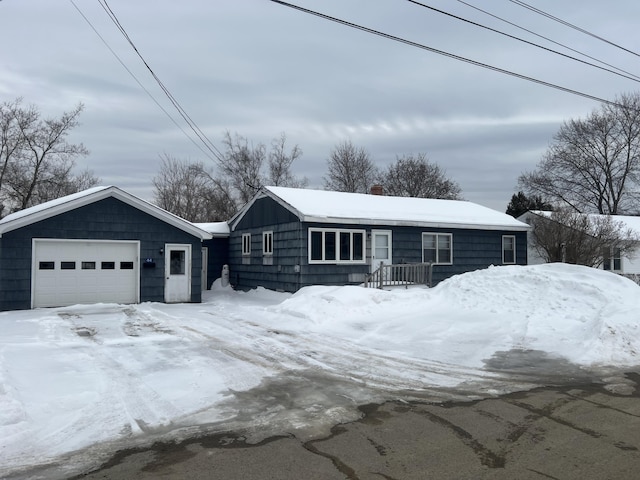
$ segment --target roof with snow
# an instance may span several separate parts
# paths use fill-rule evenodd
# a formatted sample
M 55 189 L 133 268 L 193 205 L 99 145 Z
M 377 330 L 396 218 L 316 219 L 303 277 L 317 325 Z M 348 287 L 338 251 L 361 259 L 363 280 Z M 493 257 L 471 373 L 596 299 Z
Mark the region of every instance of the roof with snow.
M 635 234 L 640 235 L 640 216 L 616 215 L 594 214 L 584 214 L 590 219 L 606 218 L 609 217 L 615 222 L 620 223 L 623 229 L 628 229 L 634 232 Z M 527 217 L 531 214 L 547 218 L 550 218 L 553 212 L 544 210 L 531 210 L 526 212 L 519 217 L 522 221 L 526 221 Z
M 121 189 L 114 186 L 98 186 L 76 193 L 55 199 L 8 215 L 0 220 L 0 237 L 5 233 L 34 223 L 110 197 L 117 199 L 201 239 L 208 239 L 212 237 L 211 233 L 198 227 L 192 223 Z
M 229 223 L 225 222 L 211 222 L 207 223 L 194 223 L 194 225 L 203 230 L 209 233 L 214 237 L 228 237 L 230 233 Z
M 454 228 L 525 231 L 530 228 L 527 224 L 519 221 L 511 216 L 468 201 L 385 196 L 329 191 L 266 186 L 255 196 L 232 221 L 233 228 L 252 204 L 260 198 L 270 197 L 298 216 L 301 221 L 310 222 L 402 226 L 445 227 Z

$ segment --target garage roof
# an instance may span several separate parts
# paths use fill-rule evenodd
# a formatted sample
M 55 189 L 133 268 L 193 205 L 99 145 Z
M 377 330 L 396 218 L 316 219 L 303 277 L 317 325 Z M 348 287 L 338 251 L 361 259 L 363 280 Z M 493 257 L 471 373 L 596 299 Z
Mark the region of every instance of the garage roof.
M 203 240 L 212 238 L 211 234 L 190 222 L 125 191 L 115 186 L 99 186 L 49 201 L 11 214 L 0 220 L 0 237 L 6 232 L 18 229 L 31 224 L 78 208 L 111 197 L 117 199 L 190 234 Z

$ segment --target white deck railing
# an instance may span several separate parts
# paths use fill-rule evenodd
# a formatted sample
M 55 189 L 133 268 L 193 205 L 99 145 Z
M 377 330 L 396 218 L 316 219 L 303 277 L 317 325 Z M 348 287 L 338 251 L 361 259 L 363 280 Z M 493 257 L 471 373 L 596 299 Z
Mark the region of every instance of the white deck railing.
M 432 263 L 425 263 L 387 264 L 381 263 L 379 268 L 365 277 L 364 287 L 369 288 L 382 288 L 386 286 L 403 286 L 407 287 L 410 285 L 426 285 L 430 287 L 432 283 Z

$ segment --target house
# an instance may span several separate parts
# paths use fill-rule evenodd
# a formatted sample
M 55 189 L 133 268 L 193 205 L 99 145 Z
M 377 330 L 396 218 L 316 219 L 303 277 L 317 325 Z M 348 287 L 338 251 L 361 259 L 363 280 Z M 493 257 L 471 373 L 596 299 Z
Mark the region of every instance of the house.
M 621 274 L 636 275 L 640 274 L 640 247 L 633 252 L 629 252 L 621 255 L 620 250 L 614 248 L 607 252 L 598 268 Z M 528 232 L 527 249 L 528 263 L 532 265 L 546 263 L 546 259 L 542 256 L 536 243 L 533 229 Z M 640 216 L 633 216 L 616 215 L 612 217 L 614 221 L 619 223 L 624 231 L 629 230 L 640 238 Z M 518 217 L 518 220 L 531 225 L 535 228 L 536 219 L 550 222 L 557 221 L 551 218 L 553 212 L 547 211 L 535 210 L 531 210 Z M 586 218 L 597 222 L 598 220 L 609 218 L 610 216 L 598 214 L 583 214 Z
M 510 216 L 470 202 L 462 201 L 398 197 L 278 187 L 263 187 L 230 221 L 229 253 L 230 279 L 235 288 L 248 289 L 260 286 L 271 289 L 293 292 L 307 285 L 336 285 L 359 284 L 382 263 L 389 264 L 433 262 L 433 284 L 453 275 L 487 267 L 491 265 L 527 264 L 527 225 Z
M 200 302 L 202 289 L 207 286 L 203 279 L 207 277 L 207 262 L 203 262 L 203 242 L 210 242 L 208 248 L 223 248 L 226 256 L 226 243 L 221 247 L 214 241 L 216 236 L 208 231 L 113 186 L 93 188 L 48 202 L 11 214 L 0 220 L 0 310 L 5 310 L 102 302 L 135 303 L 145 301 L 172 302 Z

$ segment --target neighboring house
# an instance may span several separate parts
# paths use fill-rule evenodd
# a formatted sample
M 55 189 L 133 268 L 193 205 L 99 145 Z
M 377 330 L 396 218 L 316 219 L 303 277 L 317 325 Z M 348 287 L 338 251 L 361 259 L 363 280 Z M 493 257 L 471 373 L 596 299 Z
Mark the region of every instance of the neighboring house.
M 622 274 L 636 275 L 640 273 L 640 246 L 632 255 L 621 256 L 620 251 L 613 250 L 609 251 L 598 268 Z M 542 257 L 538 251 L 532 229 L 528 234 L 527 248 L 528 250 L 528 263 L 532 265 L 546 263 L 546 259 Z M 640 235 L 640 217 L 636 216 L 629 216 L 617 215 L 612 218 L 622 224 L 624 230 L 630 230 Z M 534 210 L 525 213 L 518 217 L 518 220 L 531 225 L 533 218 L 537 218 L 550 220 L 552 212 L 548 211 Z M 597 218 L 606 217 L 606 215 L 592 214 L 586 214 L 590 218 Z
M 203 241 L 212 242 L 214 235 L 181 218 L 113 186 L 93 188 L 14 213 L 0 220 L 0 310 L 4 310 L 101 302 L 134 303 L 145 301 L 172 302 L 200 302 L 205 265 L 202 261 Z M 213 242 L 208 249 L 220 247 Z
M 378 268 L 381 262 L 389 264 L 433 262 L 433 284 L 454 275 L 495 265 L 527 264 L 526 232 L 530 227 L 510 216 L 476 204 L 463 201 L 384 196 L 279 187 L 263 187 L 245 207 L 230 221 L 229 260 L 231 282 L 236 288 L 248 289 L 260 286 L 271 289 L 293 292 L 307 285 L 341 285 L 362 283 L 366 275 Z

